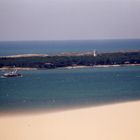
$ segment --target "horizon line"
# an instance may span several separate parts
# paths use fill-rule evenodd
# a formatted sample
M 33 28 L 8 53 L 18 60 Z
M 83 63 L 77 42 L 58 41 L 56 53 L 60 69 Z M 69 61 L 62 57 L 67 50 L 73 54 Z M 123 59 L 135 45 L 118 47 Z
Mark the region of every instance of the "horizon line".
M 140 40 L 140 38 L 100 38 L 96 39 L 50 39 L 46 40 L 48 39 L 44 40 L 46 39 L 39 40 L 41 39 L 35 40 L 0 40 L 0 42 L 34 42 L 32 41 L 36 42 L 40 42 L 45 41 L 43 42 L 48 41 L 92 41 L 105 40 Z

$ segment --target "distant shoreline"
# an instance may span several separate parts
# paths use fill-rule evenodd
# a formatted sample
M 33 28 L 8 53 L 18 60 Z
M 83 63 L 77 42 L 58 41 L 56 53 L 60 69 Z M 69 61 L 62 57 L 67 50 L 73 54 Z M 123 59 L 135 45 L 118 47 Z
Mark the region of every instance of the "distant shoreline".
M 102 68 L 117 67 L 121 67 L 136 66 L 140 66 L 140 64 L 124 64 L 122 65 L 102 65 L 88 66 L 81 65 L 77 66 L 71 66 L 63 67 L 61 68 L 70 69 L 74 69 L 89 68 Z M 9 67 L 4 67 L 0 68 L 0 70 L 13 70 L 14 69 L 27 71 L 34 70 L 49 70 L 47 69 L 41 69 L 35 68 L 31 68 L 27 67 L 29 68 L 19 67 L 13 67 L 15 68 Z M 55 68 L 53 69 L 57 69 L 59 68 Z
M 13 67 L 15 68 L 11 67 L 4 67 L 0 68 L 0 70 L 14 70 L 12 69 L 21 70 L 28 70 L 26 71 L 33 70 L 39 70 L 36 68 L 30 68 L 18 67 Z
M 88 52 L 73 52 L 69 53 L 69 52 L 52 55 L 44 54 L 23 54 L 7 56 L 0 57 L 0 69 L 5 70 L 15 68 L 19 70 L 28 70 L 47 69 L 65 68 L 69 69 L 76 68 L 81 68 L 108 67 L 128 66 L 140 66 L 140 50 L 138 51 L 115 52 L 111 53 L 100 53 L 95 50 L 94 51 Z
M 46 57 L 51 56 L 49 57 L 62 56 L 66 56 L 64 57 L 73 56 L 91 56 L 89 55 L 93 56 L 92 55 L 94 56 L 95 50 L 94 51 L 80 52 L 66 52 L 58 53 L 54 54 L 56 53 L 49 55 L 51 54 L 41 54 L 37 53 L 29 54 L 18 54 L 14 55 L 0 56 L 0 58 L 23 58 L 38 57 Z M 140 50 L 132 50 L 134 51 L 130 50 L 132 51 L 124 51 L 110 52 L 98 53 L 99 55 L 101 54 L 105 54 L 120 53 L 140 53 Z
M 80 66 L 70 66 L 64 68 L 70 69 L 83 68 L 102 68 L 115 67 L 120 67 L 133 66 L 140 66 L 140 64 L 125 64 L 121 65 L 101 65 L 87 66 L 82 65 Z

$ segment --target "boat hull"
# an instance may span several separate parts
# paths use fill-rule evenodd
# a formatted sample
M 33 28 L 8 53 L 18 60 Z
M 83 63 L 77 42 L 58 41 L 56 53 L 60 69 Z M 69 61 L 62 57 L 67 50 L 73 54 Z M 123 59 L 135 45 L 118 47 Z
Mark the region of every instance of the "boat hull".
M 8 78 L 17 77 L 22 77 L 22 75 L 20 74 L 10 74 L 6 75 L 2 75 L 2 77 Z

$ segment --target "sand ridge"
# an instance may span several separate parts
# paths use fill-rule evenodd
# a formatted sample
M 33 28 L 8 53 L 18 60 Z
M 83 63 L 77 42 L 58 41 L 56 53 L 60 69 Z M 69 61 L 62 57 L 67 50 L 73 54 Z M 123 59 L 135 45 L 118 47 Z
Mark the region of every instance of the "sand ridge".
M 44 113 L 28 115 L 24 114 L 20 115 L 8 116 L 0 116 L 0 139 L 3 140 L 140 140 L 140 132 L 139 134 L 140 126 L 140 101 L 134 101 L 136 102 L 121 103 L 117 104 L 86 108 L 82 109 L 78 109 L 66 111 L 50 113 Z

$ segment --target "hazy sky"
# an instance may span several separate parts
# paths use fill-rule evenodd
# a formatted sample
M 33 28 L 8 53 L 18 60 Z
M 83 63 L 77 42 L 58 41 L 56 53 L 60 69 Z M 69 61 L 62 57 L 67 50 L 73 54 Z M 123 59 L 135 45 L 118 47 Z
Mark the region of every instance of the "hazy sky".
M 52 40 L 87 39 L 94 39 L 115 38 L 140 38 L 140 0 L 0 0 L 0 40 Z

